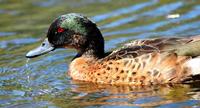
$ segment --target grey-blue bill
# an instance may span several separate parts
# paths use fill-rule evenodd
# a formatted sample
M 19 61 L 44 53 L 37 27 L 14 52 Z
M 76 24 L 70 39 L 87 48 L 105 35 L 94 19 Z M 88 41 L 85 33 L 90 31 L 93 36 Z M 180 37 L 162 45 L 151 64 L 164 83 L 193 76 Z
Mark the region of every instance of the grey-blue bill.
M 38 47 L 28 52 L 26 55 L 27 58 L 33 58 L 47 53 L 54 50 L 55 48 L 51 45 L 53 44 L 50 44 L 47 38 L 43 41 L 45 42 L 41 42 L 43 43 Z

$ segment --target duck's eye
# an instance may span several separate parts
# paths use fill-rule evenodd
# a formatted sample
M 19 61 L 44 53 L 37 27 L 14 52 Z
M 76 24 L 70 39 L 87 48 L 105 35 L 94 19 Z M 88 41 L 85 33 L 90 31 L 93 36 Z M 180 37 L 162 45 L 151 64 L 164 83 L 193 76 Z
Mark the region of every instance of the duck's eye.
M 59 33 L 64 32 L 64 29 L 60 27 L 57 29 L 58 34 Z

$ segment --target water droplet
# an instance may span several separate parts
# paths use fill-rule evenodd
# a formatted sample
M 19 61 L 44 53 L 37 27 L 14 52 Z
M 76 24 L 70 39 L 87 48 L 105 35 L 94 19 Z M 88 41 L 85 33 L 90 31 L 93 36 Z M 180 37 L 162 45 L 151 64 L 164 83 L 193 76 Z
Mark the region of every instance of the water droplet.
M 26 61 L 26 65 L 25 65 L 27 69 L 29 68 L 28 61 L 29 63 L 30 59 L 29 57 Z M 28 73 L 27 78 L 27 82 L 30 83 L 30 77 Z
M 29 64 L 28 66 L 28 61 L 29 63 L 30 59 L 29 57 L 26 61 L 26 68 L 28 68 Z

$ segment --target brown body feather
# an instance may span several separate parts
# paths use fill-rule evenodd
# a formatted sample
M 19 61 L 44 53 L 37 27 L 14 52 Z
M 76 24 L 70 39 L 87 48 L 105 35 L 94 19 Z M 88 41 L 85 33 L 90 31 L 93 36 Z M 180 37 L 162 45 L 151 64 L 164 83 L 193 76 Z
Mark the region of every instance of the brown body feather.
M 73 60 L 70 66 L 70 75 L 73 79 L 100 83 L 111 84 L 123 84 L 144 85 L 160 84 L 167 83 L 179 83 L 187 79 L 192 75 L 188 68 L 184 66 L 185 62 L 193 58 L 190 56 L 179 55 L 177 52 L 178 48 L 182 45 L 186 45 L 199 40 L 191 38 L 164 38 L 162 39 L 138 40 L 132 42 L 127 44 L 122 48 L 113 52 L 109 55 L 102 59 L 98 59 L 85 57 L 80 57 Z

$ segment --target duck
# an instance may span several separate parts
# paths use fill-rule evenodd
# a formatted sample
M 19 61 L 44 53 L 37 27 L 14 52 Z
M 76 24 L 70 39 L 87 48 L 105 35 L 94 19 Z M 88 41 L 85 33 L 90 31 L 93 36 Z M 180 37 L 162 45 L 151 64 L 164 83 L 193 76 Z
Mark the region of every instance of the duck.
M 85 16 L 78 13 L 67 13 L 69 14 L 62 15 L 58 17 L 53 21 L 48 30 L 46 37 L 40 46 L 28 52 L 26 55 L 27 58 L 33 58 L 47 53 L 59 48 L 75 49 L 77 53 L 69 65 L 68 75 L 74 80 L 79 81 L 84 81 L 94 83 L 120 85 L 118 84 L 139 85 L 149 85 L 168 84 L 172 84 L 189 82 L 198 80 L 200 75 L 200 36 L 180 37 L 153 38 L 149 39 L 142 39 L 134 40 L 128 43 L 126 43 L 120 48 L 111 52 L 104 52 L 104 39 L 100 30 L 97 26 L 92 20 Z

